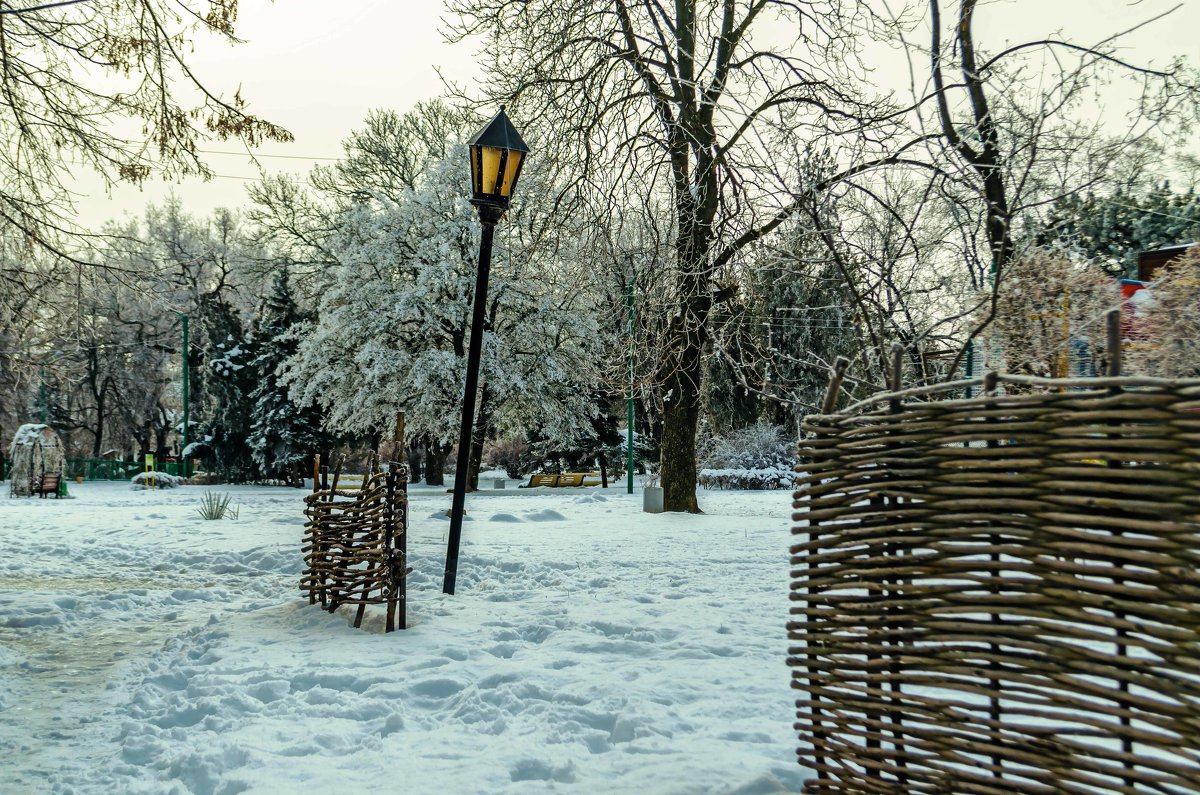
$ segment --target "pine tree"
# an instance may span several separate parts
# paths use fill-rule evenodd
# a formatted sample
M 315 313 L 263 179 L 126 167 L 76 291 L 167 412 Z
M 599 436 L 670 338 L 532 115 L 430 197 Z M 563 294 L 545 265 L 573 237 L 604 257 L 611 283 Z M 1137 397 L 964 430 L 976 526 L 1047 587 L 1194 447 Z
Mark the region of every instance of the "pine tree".
M 251 430 L 248 442 L 259 476 L 298 485 L 302 484 L 306 463 L 329 446 L 330 440 L 323 430 L 322 412 L 316 407 L 297 408 L 289 396 L 287 387 L 279 382 L 279 370 L 282 364 L 296 352 L 297 344 L 292 333 L 304 319 L 291 291 L 287 269 L 280 269 L 274 280 L 271 293 L 262 305 L 255 331 L 258 352 L 250 366 L 257 379 L 257 385 L 251 394 Z
M 786 232 L 779 247 L 769 252 L 751 276 L 752 314 L 761 320 L 756 326 L 761 336 L 759 345 L 764 357 L 762 368 L 764 408 L 760 418 L 797 432 L 802 416 L 818 408 L 829 381 L 830 367 L 839 356 L 854 357 L 859 345 L 859 332 L 855 325 L 853 304 L 843 276 L 835 266 L 825 260 L 808 227 L 798 222 Z
M 1083 197 L 1069 195 L 1055 203 L 1043 228 L 1036 237 L 1039 245 L 1065 246 L 1099 262 L 1111 275 L 1136 278 L 1138 254 L 1143 251 L 1196 241 L 1200 234 L 1200 196 L 1192 190 L 1176 194 L 1166 181 L 1141 194 L 1119 190 L 1110 196 L 1099 196 L 1090 193 Z
M 257 372 L 252 364 L 257 354 L 253 335 L 245 333 L 235 310 L 223 302 L 213 301 L 205 313 L 207 337 L 204 353 L 209 372 L 208 392 L 212 403 L 210 419 L 203 424 L 206 459 L 210 465 L 232 482 L 241 482 L 253 478 L 254 466 L 248 441 L 251 427 L 252 395 L 257 384 Z

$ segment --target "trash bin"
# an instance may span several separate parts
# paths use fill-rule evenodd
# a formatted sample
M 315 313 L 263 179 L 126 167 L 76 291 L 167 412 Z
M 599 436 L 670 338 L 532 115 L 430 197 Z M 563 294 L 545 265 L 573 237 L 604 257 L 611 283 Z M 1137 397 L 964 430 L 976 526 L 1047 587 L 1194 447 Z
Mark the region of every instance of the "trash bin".
M 649 513 L 662 513 L 664 509 L 663 491 L 661 487 L 651 486 L 646 486 L 643 492 L 643 511 Z

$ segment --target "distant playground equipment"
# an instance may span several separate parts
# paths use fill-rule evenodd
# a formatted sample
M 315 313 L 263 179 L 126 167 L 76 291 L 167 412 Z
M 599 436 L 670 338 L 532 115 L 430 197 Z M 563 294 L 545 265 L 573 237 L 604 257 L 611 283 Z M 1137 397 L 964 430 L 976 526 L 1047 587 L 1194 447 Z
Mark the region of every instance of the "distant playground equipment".
M 57 497 L 65 495 L 66 483 L 64 472 L 66 462 L 62 442 L 56 431 L 45 424 L 27 424 L 19 427 L 14 436 L 10 446 L 11 466 L 9 474 L 10 486 L 10 497 L 24 497 L 36 494 L 44 498 L 50 493 Z
M 571 487 L 598 486 L 602 485 L 601 474 L 594 472 L 589 473 L 539 474 L 531 475 L 526 488 L 543 487 Z
M 406 577 L 412 570 L 407 567 L 408 465 L 391 462 L 384 469 L 377 467 L 374 455 L 362 475 L 342 474 L 343 456 L 331 471 L 321 465 L 320 456 L 315 456 L 313 471 L 313 491 L 305 497 L 305 534 L 302 548 L 305 564 L 299 588 L 308 595 L 310 604 L 319 603 L 332 614 L 340 605 L 358 605 L 353 627 L 360 627 L 368 604 L 386 604 L 385 632 L 406 628 Z

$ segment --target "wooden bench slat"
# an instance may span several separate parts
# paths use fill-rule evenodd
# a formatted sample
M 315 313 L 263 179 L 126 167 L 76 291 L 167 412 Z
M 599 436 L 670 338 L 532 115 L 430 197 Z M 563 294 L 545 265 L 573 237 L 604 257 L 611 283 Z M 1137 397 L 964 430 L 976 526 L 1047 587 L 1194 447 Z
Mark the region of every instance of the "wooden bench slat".
M 33 485 L 32 492 L 39 494 L 42 499 L 48 494 L 53 494 L 58 499 L 61 485 L 61 476 L 56 474 L 42 474 L 39 478 L 37 483 Z
M 573 487 L 603 485 L 599 473 L 572 473 L 552 474 L 542 473 L 531 475 L 527 487 Z

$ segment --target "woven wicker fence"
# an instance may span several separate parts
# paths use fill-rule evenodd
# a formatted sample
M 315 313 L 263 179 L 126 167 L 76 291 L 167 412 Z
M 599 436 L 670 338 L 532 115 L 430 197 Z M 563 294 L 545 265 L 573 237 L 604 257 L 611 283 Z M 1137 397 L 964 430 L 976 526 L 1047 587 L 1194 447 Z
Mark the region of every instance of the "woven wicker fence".
M 378 471 L 372 462 L 365 476 L 351 487 L 343 485 L 340 462 L 331 474 L 319 468 L 319 458 L 315 466 L 314 491 L 305 497 L 305 535 L 302 549 L 306 561 L 299 588 L 309 596 L 310 604 L 319 603 L 332 613 L 341 605 L 358 605 L 353 626 L 360 627 L 367 605 L 386 604 L 385 632 L 406 628 L 406 556 L 408 503 L 407 494 L 408 466 L 392 462 L 385 471 Z
M 969 387 L 982 393 L 967 400 L 925 390 L 885 393 L 841 412 L 810 416 L 805 422 L 794 529 L 790 664 L 796 689 L 801 762 L 816 772 L 809 793 L 1200 793 L 1200 412 L 1200 382 L 1121 378 L 1067 381 L 993 376 L 951 385 L 959 396 Z

